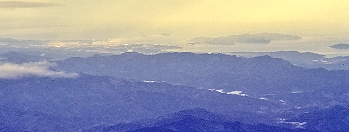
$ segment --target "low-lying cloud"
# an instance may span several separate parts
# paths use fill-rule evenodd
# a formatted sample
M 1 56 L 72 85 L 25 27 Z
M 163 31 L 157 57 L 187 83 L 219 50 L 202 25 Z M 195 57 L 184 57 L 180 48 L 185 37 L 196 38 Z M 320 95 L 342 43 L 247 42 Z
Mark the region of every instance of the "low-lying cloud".
M 55 66 L 55 64 L 54 63 L 50 63 L 46 61 L 41 61 L 43 62 L 32 62 L 20 64 L 8 63 L 1 63 L 0 61 L 0 78 L 10 79 L 14 79 L 23 77 L 28 76 L 50 77 L 57 77 L 62 78 L 60 77 L 67 78 L 73 78 L 78 76 L 78 74 L 76 73 L 67 73 L 59 71 L 54 71 L 51 69 L 50 68 Z
M 274 33 L 261 33 L 257 34 L 245 34 L 237 35 L 223 36 L 214 38 L 210 37 L 199 37 L 191 39 L 190 42 L 192 44 L 199 44 L 206 43 L 204 44 L 223 45 L 233 45 L 237 43 L 243 43 L 262 44 L 267 44 L 272 42 L 272 41 L 291 40 L 297 40 L 301 39 L 301 37 L 293 35 L 282 34 Z
M 35 2 L 21 1 L 4 1 L 0 2 L 0 8 L 38 8 L 47 7 L 58 6 L 62 6 L 62 4 L 54 3 L 39 2 Z

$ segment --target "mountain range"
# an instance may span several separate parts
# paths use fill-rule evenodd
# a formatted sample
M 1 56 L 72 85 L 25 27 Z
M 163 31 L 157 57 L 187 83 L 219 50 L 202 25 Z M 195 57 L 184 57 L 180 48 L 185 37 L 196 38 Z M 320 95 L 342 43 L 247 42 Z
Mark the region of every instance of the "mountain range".
M 349 98 L 349 71 L 341 70 L 327 70 L 323 68 L 308 68 L 300 67 L 282 59 L 268 56 L 262 56 L 247 58 L 234 55 L 218 54 L 170 53 L 151 55 L 130 52 L 117 55 L 95 55 L 87 58 L 75 57 L 63 60 L 57 60 L 41 56 L 26 56 L 20 53 L 13 52 L 6 54 L 1 54 L 1 64 L 15 63 L 23 67 L 28 66 L 27 62 L 46 61 L 56 65 L 47 69 L 56 72 L 75 73 L 79 76 L 69 77 L 60 76 L 52 77 L 46 76 L 28 75 L 16 78 L 0 78 L 0 104 L 1 112 L 0 131 L 139 131 L 256 131 L 342 131 L 346 129 L 348 111 L 346 106 Z
M 80 73 L 79 77 L 75 78 L 30 77 L 19 79 L 0 79 L 0 97 L 2 100 L 0 104 L 5 109 L 11 109 L 4 111 L 3 117 L 11 126 L 23 118 L 32 117 L 36 120 L 48 120 L 46 125 L 56 120 L 60 122 L 75 122 L 73 128 L 82 128 L 104 122 L 109 123 L 114 123 L 131 121 L 146 118 L 151 118 L 179 111 L 184 109 L 199 108 L 205 108 L 220 113 L 231 113 L 245 122 L 254 123 L 256 119 L 261 119 L 257 122 L 270 122 L 274 119 L 266 114 L 272 112 L 269 110 L 280 110 L 286 108 L 281 105 L 273 102 L 236 95 L 229 95 L 204 89 L 199 89 L 191 87 L 173 85 L 166 83 L 131 81 L 113 77 L 105 76 L 94 76 Z M 8 116 L 6 111 L 10 112 L 19 111 L 12 114 L 19 120 L 12 120 L 13 116 Z M 62 128 L 71 127 L 63 123 Z M 259 115 L 258 112 L 266 112 Z M 24 116 L 18 116 L 19 113 Z M 29 117 L 26 113 L 30 113 Z M 35 123 L 31 125 L 35 126 Z
M 349 71 L 331 71 L 321 68 L 312 69 L 299 67 L 279 58 L 273 58 L 269 56 L 263 56 L 252 58 L 245 58 L 232 55 L 216 54 L 173 53 L 166 53 L 154 55 L 145 55 L 137 53 L 123 53 L 125 54 L 106 56 L 96 55 L 92 57 L 84 58 L 72 58 L 60 61 L 56 61 L 57 65 L 56 70 L 60 70 L 68 72 L 81 72 L 94 75 L 105 75 L 138 80 L 146 80 L 162 82 L 163 81 L 172 84 L 189 86 L 204 89 L 212 90 L 227 94 L 245 95 L 250 97 L 272 101 L 284 104 L 293 107 L 322 107 L 334 105 L 346 105 L 348 96 L 346 93 L 349 91 Z
M 100 131 L 109 132 L 117 131 L 140 132 L 175 132 L 202 132 L 206 131 L 215 132 L 242 132 L 277 131 L 300 132 L 316 132 L 316 130 L 306 129 L 293 129 L 285 128 L 277 126 L 271 126 L 264 124 L 246 124 L 236 121 L 230 119 L 223 115 L 213 113 L 204 109 L 197 108 L 191 109 L 184 110 L 171 114 L 154 119 L 150 119 L 146 121 L 138 121 L 129 123 L 112 125 L 100 125 L 83 131 L 88 132 Z

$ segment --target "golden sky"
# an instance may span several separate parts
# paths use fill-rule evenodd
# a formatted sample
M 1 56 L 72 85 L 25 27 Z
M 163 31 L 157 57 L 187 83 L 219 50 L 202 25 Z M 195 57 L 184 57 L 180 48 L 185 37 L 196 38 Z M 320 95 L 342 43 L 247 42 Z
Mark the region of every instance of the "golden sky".
M 349 0 L 34 0 L 12 1 L 0 0 L 0 38 L 6 38 L 7 37 L 21 39 L 111 39 L 121 42 L 150 42 L 179 43 L 174 41 L 186 41 L 196 37 L 214 37 L 234 35 L 250 33 L 276 33 L 296 35 L 301 37 L 316 36 L 324 36 L 334 38 L 349 38 Z

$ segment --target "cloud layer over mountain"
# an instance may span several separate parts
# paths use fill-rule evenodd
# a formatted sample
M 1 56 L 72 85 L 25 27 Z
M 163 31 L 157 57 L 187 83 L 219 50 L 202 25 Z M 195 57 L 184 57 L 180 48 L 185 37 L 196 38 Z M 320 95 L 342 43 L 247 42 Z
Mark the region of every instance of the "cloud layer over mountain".
M 71 73 L 59 72 L 51 70 L 50 67 L 52 67 L 56 65 L 54 63 L 50 63 L 46 61 L 41 61 L 43 62 L 32 62 L 20 64 L 6 63 L 1 63 L 0 61 L 0 78 L 14 79 L 26 76 L 31 76 L 50 77 L 62 77 L 71 78 L 76 77 L 79 75 L 76 73 Z
M 274 33 L 259 33 L 257 34 L 243 34 L 237 35 L 223 36 L 214 38 L 208 37 L 200 37 L 194 38 L 190 40 L 190 43 L 199 44 L 204 43 L 208 44 L 221 45 L 232 45 L 238 43 L 248 43 L 263 44 L 267 44 L 273 41 L 286 40 L 297 40 L 301 39 L 301 37 L 293 35 L 282 34 Z

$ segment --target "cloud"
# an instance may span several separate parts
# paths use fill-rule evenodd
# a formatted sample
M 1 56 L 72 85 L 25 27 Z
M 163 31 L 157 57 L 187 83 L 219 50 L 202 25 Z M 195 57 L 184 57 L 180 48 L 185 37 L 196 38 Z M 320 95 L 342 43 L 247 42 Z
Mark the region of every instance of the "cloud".
M 0 2 L 0 8 L 38 8 L 47 7 L 58 6 L 62 6 L 62 4 L 54 3 L 39 2 L 35 2 L 19 1 L 4 1 Z
M 263 44 L 267 44 L 273 41 L 288 40 L 297 40 L 302 38 L 298 36 L 284 34 L 272 33 L 260 33 L 258 34 L 243 34 L 239 35 L 223 36 L 214 38 L 208 37 L 199 37 L 191 39 L 190 42 L 192 44 L 199 44 L 204 43 L 208 44 L 221 45 L 232 45 L 238 43 L 246 43 Z
M 328 47 L 330 47 L 336 49 L 349 49 L 349 44 L 347 44 L 339 43 L 341 44 L 336 44 Z
M 20 64 L 6 63 L 1 63 L 0 61 L 0 78 L 13 79 L 19 78 L 27 76 L 31 76 L 48 77 L 54 77 L 73 78 L 78 76 L 78 74 L 76 73 L 71 73 L 59 72 L 51 70 L 50 67 L 52 67 L 56 65 L 54 63 L 50 63 L 46 61 L 41 61 L 43 62 L 33 62 Z

